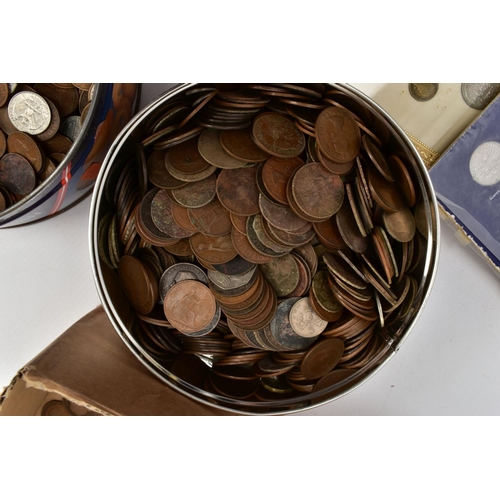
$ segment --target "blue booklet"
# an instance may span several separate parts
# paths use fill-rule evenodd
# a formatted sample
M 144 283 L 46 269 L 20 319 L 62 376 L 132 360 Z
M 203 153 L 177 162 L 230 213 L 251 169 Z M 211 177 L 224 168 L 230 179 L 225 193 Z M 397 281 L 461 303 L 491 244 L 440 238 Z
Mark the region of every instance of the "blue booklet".
M 481 114 L 455 141 L 442 155 L 430 170 L 430 175 L 439 204 L 446 213 L 464 232 L 483 255 L 500 271 L 500 95 Z

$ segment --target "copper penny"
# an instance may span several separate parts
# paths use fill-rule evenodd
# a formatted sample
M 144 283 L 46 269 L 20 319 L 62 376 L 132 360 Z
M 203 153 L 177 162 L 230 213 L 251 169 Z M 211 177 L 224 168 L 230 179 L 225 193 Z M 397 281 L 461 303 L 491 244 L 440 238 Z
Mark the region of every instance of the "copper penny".
M 212 321 L 216 313 L 216 303 L 214 298 L 208 287 L 200 282 L 190 280 L 186 280 L 177 283 L 169 289 L 164 299 L 164 310 L 167 320 L 176 328 L 183 333 L 195 333 L 205 329 Z
M 262 149 L 272 155 L 284 158 L 292 158 L 300 155 L 305 148 L 306 142 L 304 135 L 295 125 L 294 121 L 282 114 L 271 112 L 265 112 L 258 115 L 254 120 L 252 126 L 252 136 L 257 145 Z
M 157 151 L 153 151 L 147 160 L 147 175 L 150 182 L 157 187 L 164 189 L 172 189 L 184 186 L 188 182 L 177 179 L 170 174 L 167 169 L 165 163 L 165 152 L 159 150 Z
M 375 166 L 379 173 L 389 182 L 393 182 L 394 178 L 386 158 L 382 151 L 373 141 L 368 135 L 363 135 L 362 140 L 363 145 L 365 150 Z
M 44 163 L 44 156 L 36 141 L 30 136 L 22 132 L 16 132 L 8 136 L 7 143 L 7 151 L 10 153 L 17 153 L 27 159 L 35 170 L 36 172 L 40 172 L 42 170 Z
M 264 185 L 272 199 L 279 203 L 286 205 L 288 204 L 287 200 L 286 191 L 287 184 L 290 178 L 296 170 L 304 164 L 304 162 L 301 157 L 281 158 L 275 156 L 271 156 L 264 164 L 262 170 L 262 180 Z
M 27 159 L 16 153 L 6 153 L 0 160 L 0 180 L 11 193 L 18 195 L 25 195 L 29 193 L 34 189 L 36 182 L 36 177 L 33 168 Z
M 266 233 L 271 238 L 279 244 L 284 245 L 288 247 L 295 248 L 303 245 L 309 242 L 313 239 L 315 234 L 313 229 L 310 227 L 305 232 L 301 233 L 293 233 L 279 229 L 269 224 L 264 218 L 263 223 L 263 227 Z
M 352 169 L 354 162 L 355 161 L 351 161 L 346 163 L 340 163 L 334 162 L 330 160 L 318 149 L 316 152 L 320 163 L 328 170 L 333 173 L 340 175 L 347 175 Z
M 67 88 L 61 88 L 49 83 L 36 83 L 33 88 L 36 92 L 42 96 L 50 100 L 57 108 L 61 117 L 65 117 L 68 116 L 77 110 L 79 102 L 79 92 L 75 87 Z
M 190 219 L 189 214 L 189 209 L 176 204 L 172 203 L 171 209 L 173 218 L 178 225 L 188 231 L 191 231 L 193 234 L 199 230 L 194 226 Z
M 345 164 L 355 159 L 360 149 L 361 143 L 361 136 L 359 128 L 351 113 L 338 107 L 333 106 L 327 108 L 320 113 L 315 123 L 316 135 L 316 140 L 320 150 L 326 158 L 339 164 Z
M 232 224 L 235 229 L 241 233 L 246 235 L 246 227 L 247 217 L 245 216 L 240 216 L 231 212 L 230 213 L 230 217 Z
M 344 240 L 341 235 L 337 225 L 336 216 L 330 218 L 325 221 L 313 224 L 313 227 L 318 239 L 323 245 L 329 249 L 339 249 L 346 248 L 346 244 Z
M 343 259 L 331 253 L 327 253 L 322 257 L 330 272 L 339 279 L 345 282 L 351 286 L 358 289 L 363 289 L 367 287 L 367 283 L 365 279 L 360 277 Z
M 410 209 L 405 206 L 396 212 L 389 212 L 383 211 L 382 218 L 386 230 L 396 241 L 403 242 L 407 242 L 413 239 L 415 234 L 416 226 L 414 217 Z
M 231 156 L 238 160 L 250 163 L 256 163 L 264 161 L 271 155 L 264 151 L 257 146 L 253 140 L 250 129 L 238 129 L 236 130 L 222 130 L 220 136 L 220 142 L 223 149 Z
M 363 236 L 360 232 L 352 211 L 346 196 L 346 198 L 341 208 L 336 215 L 336 220 L 339 231 L 344 241 L 349 248 L 355 252 L 360 253 L 366 250 L 367 244 L 367 238 Z
M 200 154 L 198 148 L 198 137 L 191 139 L 169 149 L 166 155 L 165 161 L 171 165 L 174 169 L 187 174 L 196 174 L 206 169 L 209 164 Z
M 221 171 L 217 179 L 217 185 L 216 189 L 219 200 L 226 209 L 238 215 L 245 216 L 250 216 L 259 213 L 259 191 L 256 182 L 256 178 L 257 166 L 252 167 L 232 170 L 225 170 Z
M 198 149 L 201 156 L 209 163 L 223 169 L 231 169 L 243 167 L 245 166 L 247 162 L 239 160 L 228 154 L 222 147 L 220 141 L 220 137 L 221 131 L 217 129 L 207 129 L 198 137 Z
M 7 83 L 0 83 L 0 107 L 4 105 L 7 101 L 9 96 L 9 87 Z
M 0 158 L 5 153 L 7 145 L 7 141 L 5 135 L 0 128 Z
M 56 107 L 49 99 L 45 99 L 50 109 L 51 117 L 49 125 L 47 129 L 43 132 L 35 136 L 37 140 L 41 141 L 45 141 L 55 136 L 61 126 L 59 113 Z
M 201 233 L 197 233 L 190 237 L 190 243 L 194 254 L 204 260 L 212 264 L 219 264 L 228 262 L 236 257 L 237 253 L 233 246 L 230 235 L 218 236 L 217 237 L 204 235 Z
M 128 255 L 124 255 L 120 260 L 118 264 L 118 275 L 123 288 L 124 293 L 129 300 L 133 308 L 144 314 L 148 314 L 152 310 L 158 299 L 158 286 L 157 281 L 152 279 L 152 274 L 148 268 L 138 258 Z
M 271 201 L 266 197 L 260 193 L 259 198 L 259 207 L 262 215 L 270 224 L 279 229 L 286 231 L 307 230 L 311 227 L 309 223 L 295 214 L 288 206 L 278 204 Z
M 206 235 L 213 236 L 221 236 L 230 234 L 232 227 L 230 216 L 230 212 L 224 208 L 218 199 L 214 199 L 208 204 L 203 207 L 194 209 L 188 209 L 188 215 L 190 220 L 194 227 L 200 232 Z
M 339 176 L 328 171 L 319 163 L 310 163 L 304 165 L 298 169 L 290 180 L 292 197 L 301 211 L 311 218 L 314 223 L 318 219 L 328 219 L 340 209 L 344 198 L 344 184 Z
M 245 259 L 250 262 L 257 264 L 259 264 L 271 261 L 274 257 L 264 255 L 256 251 L 250 243 L 246 235 L 241 232 L 237 230 L 233 227 L 231 234 L 231 239 L 234 247 L 238 254 Z
M 394 176 L 396 182 L 400 188 L 405 202 L 408 207 L 412 207 L 416 202 L 416 191 L 411 177 L 407 168 L 399 156 L 395 155 L 390 155 L 387 160 Z
M 344 344 L 341 340 L 334 338 L 322 340 L 311 347 L 302 360 L 300 367 L 301 372 L 307 380 L 315 380 L 321 378 L 333 369 L 338 363 L 342 357 L 344 350 Z
M 65 136 L 61 134 L 56 134 L 48 140 L 43 141 L 43 147 L 45 151 L 48 155 L 55 153 L 66 153 L 69 151 L 73 144 L 71 140 Z
M 404 205 L 400 192 L 399 186 L 395 182 L 390 182 L 380 174 L 380 172 L 372 166 L 369 166 L 367 173 L 367 178 L 370 191 L 375 201 L 386 211 L 393 212 L 400 210 Z
M 173 200 L 177 203 L 187 208 L 199 208 L 208 204 L 216 196 L 216 177 L 214 173 L 207 178 L 196 182 L 189 183 L 179 188 L 173 189 L 170 192 Z

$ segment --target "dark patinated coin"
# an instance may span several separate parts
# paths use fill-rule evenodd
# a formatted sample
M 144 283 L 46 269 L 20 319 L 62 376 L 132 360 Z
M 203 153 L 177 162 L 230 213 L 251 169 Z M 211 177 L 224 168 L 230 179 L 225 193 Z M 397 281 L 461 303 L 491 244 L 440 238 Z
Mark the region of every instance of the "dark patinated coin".
M 281 204 L 287 205 L 286 187 L 290 178 L 296 170 L 304 164 L 304 161 L 299 157 L 281 158 L 272 155 L 264 164 L 262 170 L 262 180 L 264 185 L 272 199 Z
M 300 155 L 305 148 L 306 143 L 304 135 L 301 131 L 297 129 L 294 122 L 286 116 L 278 113 L 270 112 L 266 112 L 258 115 L 254 120 L 252 126 L 252 136 L 257 145 L 263 150 L 272 155 L 283 158 L 292 158 Z
M 16 153 L 6 153 L 0 160 L 0 182 L 4 184 L 10 192 L 19 195 L 24 195 L 28 194 L 34 189 L 36 182 L 36 178 L 34 170 L 29 161 L 22 156 Z
M 219 175 L 217 179 L 217 193 L 219 200 L 226 209 L 233 213 L 243 216 L 250 216 L 259 213 L 259 193 L 256 181 L 256 176 L 257 166 L 231 170 L 223 170 Z
M 261 270 L 264 275 L 277 294 L 278 298 L 286 296 L 292 292 L 299 283 L 299 272 L 296 260 L 289 254 L 284 255 L 284 256 L 276 258 L 269 262 L 260 265 Z
M 167 234 L 173 238 L 185 238 L 191 236 L 195 231 L 187 230 L 179 226 L 173 218 L 172 209 L 173 203 L 168 196 L 166 191 L 159 189 L 151 201 L 151 217 L 155 225 L 157 226 L 159 230 Z
M 220 142 L 223 149 L 231 156 L 238 160 L 250 163 L 256 163 L 264 161 L 271 155 L 264 151 L 257 146 L 253 140 L 250 129 L 239 129 L 237 130 L 225 130 L 220 133 Z
M 216 191 L 216 178 L 215 174 L 211 174 L 208 178 L 195 182 L 191 182 L 182 187 L 174 189 L 170 191 L 173 200 L 177 203 L 187 208 L 198 208 L 207 205 L 215 197 Z
M 418 101 L 423 102 L 427 101 L 431 99 L 437 94 L 439 87 L 439 83 L 409 83 L 408 86 L 410 94 L 414 99 Z
M 320 113 L 315 123 L 316 139 L 318 146 L 322 153 L 331 161 L 341 164 L 345 164 L 355 159 L 359 151 L 361 143 L 361 136 L 359 128 L 351 113 L 338 107 L 333 106 L 327 108 Z

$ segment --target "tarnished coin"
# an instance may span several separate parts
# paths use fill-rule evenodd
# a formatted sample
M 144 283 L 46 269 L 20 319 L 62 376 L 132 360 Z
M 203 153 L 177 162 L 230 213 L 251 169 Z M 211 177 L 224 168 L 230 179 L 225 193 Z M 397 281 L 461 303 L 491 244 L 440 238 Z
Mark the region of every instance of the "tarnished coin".
M 191 263 L 176 263 L 168 268 L 161 276 L 159 286 L 160 297 L 163 302 L 166 293 L 170 290 L 170 288 L 179 282 L 187 280 L 193 280 L 198 281 L 208 286 L 208 281 L 207 276 L 201 268 Z
M 403 242 L 407 242 L 413 239 L 414 235 L 415 235 L 416 225 L 414 217 L 411 211 L 404 205 L 401 209 L 396 212 L 390 212 L 382 211 L 382 219 L 386 230 L 396 241 Z
M 362 142 L 366 152 L 372 161 L 378 171 L 387 181 L 391 182 L 395 181 L 393 175 L 386 158 L 384 154 L 381 150 L 369 136 L 365 134 L 362 138 Z
M 277 228 L 289 232 L 300 231 L 306 232 L 311 226 L 308 222 L 296 215 L 288 206 L 275 203 L 271 201 L 266 197 L 260 193 L 259 198 L 259 206 L 262 216 L 272 225 Z
M 272 155 L 264 164 L 262 170 L 262 180 L 265 187 L 274 201 L 286 205 L 288 204 L 286 193 L 287 184 L 290 178 L 296 170 L 304 164 L 304 160 L 301 157 L 281 158 Z
M 42 96 L 34 92 L 24 91 L 14 95 L 9 102 L 8 109 L 8 115 L 12 123 L 19 131 L 34 135 L 44 132 L 50 124 L 51 116 L 50 108 L 48 104 Z
M 189 208 L 198 208 L 207 205 L 216 196 L 216 177 L 214 173 L 207 178 L 196 182 L 189 183 L 181 187 L 169 190 L 173 200 L 182 206 Z
M 30 136 L 22 132 L 15 132 L 10 134 L 7 140 L 7 151 L 10 153 L 17 153 L 27 159 L 35 170 L 36 172 L 40 172 L 44 165 L 44 156 L 42 151 L 34 139 Z
M 250 163 L 256 163 L 264 161 L 271 155 L 264 151 L 257 146 L 253 140 L 251 134 L 250 129 L 238 129 L 236 130 L 223 130 L 220 134 L 220 142 L 223 149 L 231 156 L 238 160 Z
M 192 209 L 188 209 L 188 215 L 194 227 L 201 233 L 211 236 L 221 236 L 230 234 L 232 227 L 229 211 L 223 207 L 219 200 L 216 198 L 206 205 L 200 208 Z
M 218 176 L 216 189 L 219 200 L 226 209 L 233 213 L 243 216 L 250 216 L 259 213 L 259 191 L 256 182 L 256 176 L 257 166 L 231 170 L 223 170 Z
M 295 202 L 301 211 L 308 216 L 315 222 L 319 219 L 326 220 L 335 214 L 341 207 L 344 197 L 344 184 L 339 176 L 328 171 L 319 163 L 310 163 L 304 165 L 298 169 L 290 180 L 291 186 L 291 193 Z
M 236 275 L 229 275 L 218 271 L 210 270 L 208 272 L 208 277 L 212 283 L 213 283 L 221 289 L 226 290 L 232 290 L 243 286 L 250 282 L 250 281 L 255 274 L 257 269 L 258 268 L 254 265 L 251 269 L 242 274 Z
M 46 141 L 50 139 L 56 135 L 60 128 L 60 118 L 59 113 L 56 107 L 50 100 L 46 99 L 46 101 L 50 108 L 51 116 L 49 125 L 46 130 L 41 133 L 36 135 L 35 138 L 39 141 Z
M 287 158 L 292 158 L 300 155 L 305 148 L 306 142 L 304 135 L 296 126 L 293 120 L 289 119 L 286 115 L 272 112 L 266 112 L 258 115 L 254 120 L 252 126 L 252 135 L 254 140 L 259 147 L 270 154 L 278 157 Z
M 361 143 L 361 136 L 359 128 L 351 113 L 338 107 L 333 106 L 325 109 L 320 113 L 315 123 L 316 139 L 319 148 L 324 155 L 331 161 L 341 164 L 345 164 L 355 159 L 359 151 Z
M 237 253 L 233 246 L 230 235 L 220 236 L 216 237 L 204 235 L 201 233 L 197 233 L 189 238 L 192 249 L 195 255 L 208 262 L 211 264 L 221 264 L 229 261 L 236 257 Z
M 231 169 L 243 167 L 245 166 L 247 162 L 239 160 L 228 154 L 222 147 L 220 141 L 220 135 L 221 131 L 217 129 L 207 129 L 198 137 L 198 149 L 201 156 L 209 163 L 223 169 Z
M 253 246 L 250 243 L 247 236 L 233 227 L 231 234 L 231 240 L 235 249 L 239 255 L 248 261 L 252 263 L 259 264 L 271 261 L 274 258 L 271 256 L 267 256 L 255 250 Z
M 276 258 L 269 262 L 260 265 L 260 269 L 268 282 L 275 291 L 278 298 L 287 296 L 289 294 L 295 289 L 299 282 L 299 270 L 296 262 L 292 255 L 286 253 L 286 255 Z
M 9 85 L 6 83 L 0 83 L 0 107 L 4 105 L 7 101 L 9 96 Z
M 301 299 L 299 298 L 290 298 L 282 301 L 278 306 L 274 317 L 270 324 L 270 331 L 275 341 L 279 345 L 286 351 L 290 350 L 292 351 L 305 349 L 311 345 L 317 338 L 307 338 L 297 335 L 290 324 L 290 311 L 293 305 Z
M 7 141 L 5 135 L 0 128 L 0 157 L 5 153 L 7 146 Z
M 189 334 L 198 332 L 207 328 L 212 322 L 216 313 L 216 303 L 212 294 L 206 285 L 197 281 L 190 280 L 186 280 L 177 283 L 170 288 L 164 299 L 164 310 L 167 320 L 176 328 L 181 332 Z
M 319 317 L 311 307 L 308 297 L 303 297 L 293 305 L 290 311 L 290 323 L 294 331 L 300 336 L 306 338 L 315 338 L 321 334 L 325 329 L 328 323 L 328 322 Z
M 439 87 L 439 83 L 409 83 L 408 85 L 410 94 L 414 99 L 418 101 L 423 102 L 427 101 L 431 99 L 437 94 Z
M 36 177 L 33 168 L 27 159 L 16 153 L 6 153 L 0 160 L 0 180 L 10 192 L 19 195 L 25 195 L 29 193 L 34 189 L 36 182 Z
M 167 168 L 169 164 L 176 170 L 186 174 L 196 174 L 206 169 L 209 164 L 200 154 L 198 148 L 198 138 L 196 137 L 169 148 L 166 157 Z
M 188 182 L 177 179 L 170 174 L 167 169 L 165 163 L 165 152 L 160 150 L 155 151 L 154 150 L 147 160 L 147 175 L 150 182 L 157 187 L 164 189 L 172 189 L 184 186 Z
M 333 369 L 341 359 L 344 352 L 344 344 L 340 339 L 334 338 L 330 338 L 321 341 L 311 347 L 303 359 L 301 363 L 300 369 L 304 377 L 308 380 L 316 380 L 321 378 Z
M 500 91 L 500 83 L 462 83 L 461 88 L 462 96 L 467 105 L 475 109 L 482 110 L 493 100 Z
M 39 95 L 52 101 L 58 110 L 61 117 L 63 118 L 68 116 L 77 110 L 79 101 L 79 91 L 74 87 L 62 88 L 50 83 L 36 83 L 33 88 Z
M 194 232 L 185 229 L 178 225 L 173 218 L 172 209 L 173 203 L 165 190 L 159 189 L 151 201 L 151 218 L 153 222 L 159 230 L 174 238 L 185 238 L 191 236 Z
M 368 185 L 373 198 L 380 206 L 384 210 L 392 212 L 400 210 L 405 205 L 401 194 L 401 190 L 397 184 L 393 182 L 389 182 L 377 169 L 370 165 L 367 174 Z
M 413 181 L 409 172 L 401 158 L 396 155 L 392 155 L 388 157 L 388 162 L 394 176 L 396 182 L 400 189 L 405 202 L 408 207 L 412 207 L 416 202 L 417 197 Z

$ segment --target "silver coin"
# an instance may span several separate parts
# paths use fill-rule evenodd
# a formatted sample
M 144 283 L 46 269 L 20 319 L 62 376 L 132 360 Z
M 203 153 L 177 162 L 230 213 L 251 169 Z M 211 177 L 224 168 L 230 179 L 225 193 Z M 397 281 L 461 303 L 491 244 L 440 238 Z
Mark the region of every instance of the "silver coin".
M 190 263 L 177 263 L 166 270 L 161 276 L 159 285 L 160 291 L 160 299 L 163 301 L 167 293 L 173 285 L 181 281 L 188 280 L 193 280 L 201 282 L 208 286 L 208 280 L 206 275 L 200 267 Z
M 467 105 L 478 110 L 483 110 L 496 96 L 500 91 L 500 83 L 462 83 L 461 88 L 462 96 Z
M 212 270 L 208 270 L 208 279 L 213 283 L 219 288 L 225 290 L 229 290 L 237 288 L 247 284 L 251 279 L 256 271 L 257 267 L 255 264 L 250 270 L 242 274 L 238 275 L 230 275 L 216 271 Z
M 430 100 L 438 93 L 439 83 L 409 83 L 409 91 L 411 96 L 416 100 L 420 102 L 424 102 Z
M 43 97 L 33 92 L 27 91 L 16 93 L 11 99 L 8 106 L 8 115 L 12 123 L 19 131 L 27 133 L 31 135 L 36 135 L 45 131 L 49 126 L 51 119 L 51 113 L 49 105 Z
M 327 326 L 328 322 L 319 317 L 312 308 L 309 301 L 309 297 L 303 297 L 296 302 L 292 307 L 289 314 L 291 326 L 297 335 L 306 338 L 315 338 L 322 333 Z
M 61 126 L 61 133 L 70 139 L 71 139 L 74 143 L 80 134 L 81 130 L 81 120 L 80 116 L 70 116 L 65 119 Z
M 473 180 L 480 185 L 485 186 L 490 186 L 500 182 L 500 143 L 495 141 L 486 141 L 476 148 L 471 156 L 469 164 L 469 169 Z

